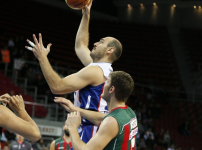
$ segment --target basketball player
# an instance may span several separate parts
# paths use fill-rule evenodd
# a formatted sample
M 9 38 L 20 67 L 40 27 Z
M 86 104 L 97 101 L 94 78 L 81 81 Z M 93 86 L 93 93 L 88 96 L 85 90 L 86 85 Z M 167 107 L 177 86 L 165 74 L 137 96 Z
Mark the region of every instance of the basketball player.
M 105 82 L 108 78 L 109 74 L 113 71 L 111 64 L 115 61 L 121 56 L 122 50 L 122 46 L 120 42 L 116 39 L 111 37 L 106 37 L 95 43 L 92 51 L 90 51 L 88 47 L 89 37 L 88 29 L 89 25 L 91 3 L 89 6 L 85 6 L 83 10 L 83 16 L 78 31 L 76 38 L 75 50 L 77 55 L 85 67 L 78 72 L 74 74 L 68 76 L 62 79 L 52 68 L 48 60 L 47 56 L 50 51 L 51 44 L 48 44 L 47 48 L 44 48 L 42 40 L 42 36 L 43 35 L 39 34 L 39 42 L 34 34 L 33 37 L 35 44 L 28 40 L 27 41 L 33 48 L 25 46 L 27 49 L 32 50 L 34 54 L 39 61 L 42 71 L 47 82 L 52 92 L 56 94 L 64 94 L 74 92 L 74 104 L 81 108 L 104 113 L 107 113 L 108 111 L 106 102 L 101 98 L 101 96 Z M 91 137 L 96 133 L 97 127 L 87 120 L 82 119 L 82 124 L 79 131 L 83 141 L 88 142 Z
M 117 71 L 111 73 L 107 83 L 105 84 L 104 91 L 101 96 L 106 100 L 110 112 L 107 116 L 103 114 L 103 119 L 96 134 L 93 136 L 87 144 L 81 141 L 78 133 L 77 128 L 81 122 L 80 112 L 86 119 L 91 120 L 95 120 L 94 123 L 98 124 L 99 117 L 98 112 L 95 112 L 87 110 L 81 110 L 81 108 L 75 109 L 77 110 L 69 114 L 66 122 L 68 130 L 69 130 L 72 143 L 74 149 L 77 150 L 103 150 L 101 149 L 108 150 L 135 150 L 136 136 L 138 129 L 137 124 L 137 120 L 136 115 L 133 110 L 126 105 L 125 104 L 133 89 L 134 83 L 132 77 L 128 74 L 122 71 Z M 72 108 L 72 106 L 67 103 L 67 100 L 61 99 L 56 99 L 55 102 L 60 103 L 64 106 L 67 111 L 73 111 L 76 107 Z
M 53 141 L 52 142 L 50 146 L 50 150 L 71 150 L 72 148 L 71 140 L 70 137 L 68 129 L 67 130 L 66 121 L 63 127 L 64 134 L 63 137 L 61 137 Z
M 8 130 L 16 133 L 19 134 L 28 139 L 35 141 L 39 140 L 41 137 L 41 135 L 37 125 L 36 124 L 30 117 L 27 113 L 25 109 L 24 102 L 22 96 L 17 96 L 19 95 L 13 96 L 11 96 L 7 94 L 3 94 L 5 95 L 0 96 L 0 102 L 4 104 L 5 105 L 0 105 L 0 138 L 1 140 L 2 127 Z M 11 109 L 15 111 L 18 115 L 17 117 L 11 110 L 4 106 L 8 103 Z

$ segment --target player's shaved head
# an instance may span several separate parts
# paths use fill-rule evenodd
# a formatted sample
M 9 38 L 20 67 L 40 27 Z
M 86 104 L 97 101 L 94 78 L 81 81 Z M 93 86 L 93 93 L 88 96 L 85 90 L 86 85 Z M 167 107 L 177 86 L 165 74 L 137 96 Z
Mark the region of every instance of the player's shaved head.
M 115 39 L 117 38 L 110 37 L 109 36 L 110 40 L 107 46 L 109 47 L 113 47 L 115 51 L 114 52 L 110 57 L 110 60 L 113 62 L 119 59 L 122 53 L 122 45 L 119 40 Z

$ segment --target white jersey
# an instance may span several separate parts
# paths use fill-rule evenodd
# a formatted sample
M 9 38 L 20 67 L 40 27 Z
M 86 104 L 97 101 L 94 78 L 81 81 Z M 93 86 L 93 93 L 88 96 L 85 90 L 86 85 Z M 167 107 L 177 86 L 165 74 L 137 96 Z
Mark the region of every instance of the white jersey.
M 76 91 L 74 94 L 74 105 L 81 108 L 91 110 L 105 113 L 108 112 L 107 104 L 106 101 L 101 98 L 101 95 L 103 91 L 105 83 L 103 83 L 97 86 L 93 86 L 89 85 L 80 90 Z M 100 62 L 102 63 L 91 63 L 87 66 L 98 66 L 102 69 L 103 73 L 107 80 L 109 77 L 109 75 L 113 70 L 110 63 Z

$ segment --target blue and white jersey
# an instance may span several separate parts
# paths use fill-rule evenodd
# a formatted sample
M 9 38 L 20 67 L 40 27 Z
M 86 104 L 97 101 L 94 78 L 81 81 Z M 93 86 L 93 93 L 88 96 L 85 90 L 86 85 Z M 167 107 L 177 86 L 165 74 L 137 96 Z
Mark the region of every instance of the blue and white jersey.
M 97 86 L 93 86 L 89 85 L 80 90 L 76 91 L 74 94 L 74 105 L 83 109 L 87 109 L 90 110 L 104 113 L 108 113 L 108 111 L 107 104 L 105 100 L 101 98 L 101 95 L 103 91 L 105 83 L 103 83 Z M 87 66 L 98 66 L 102 69 L 104 77 L 105 76 L 108 80 L 109 76 L 109 75 L 113 70 L 111 66 L 111 63 L 107 63 L 104 62 L 100 63 L 91 63 Z M 82 124 L 84 125 L 93 124 L 88 121 L 84 119 L 82 119 Z

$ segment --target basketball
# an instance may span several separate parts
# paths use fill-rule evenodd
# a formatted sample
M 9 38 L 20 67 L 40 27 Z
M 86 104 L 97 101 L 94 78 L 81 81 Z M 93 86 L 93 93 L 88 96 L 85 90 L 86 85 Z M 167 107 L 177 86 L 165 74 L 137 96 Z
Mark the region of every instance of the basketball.
M 84 6 L 89 4 L 92 0 L 65 0 L 65 1 L 69 7 L 73 9 L 78 10 L 82 9 Z

